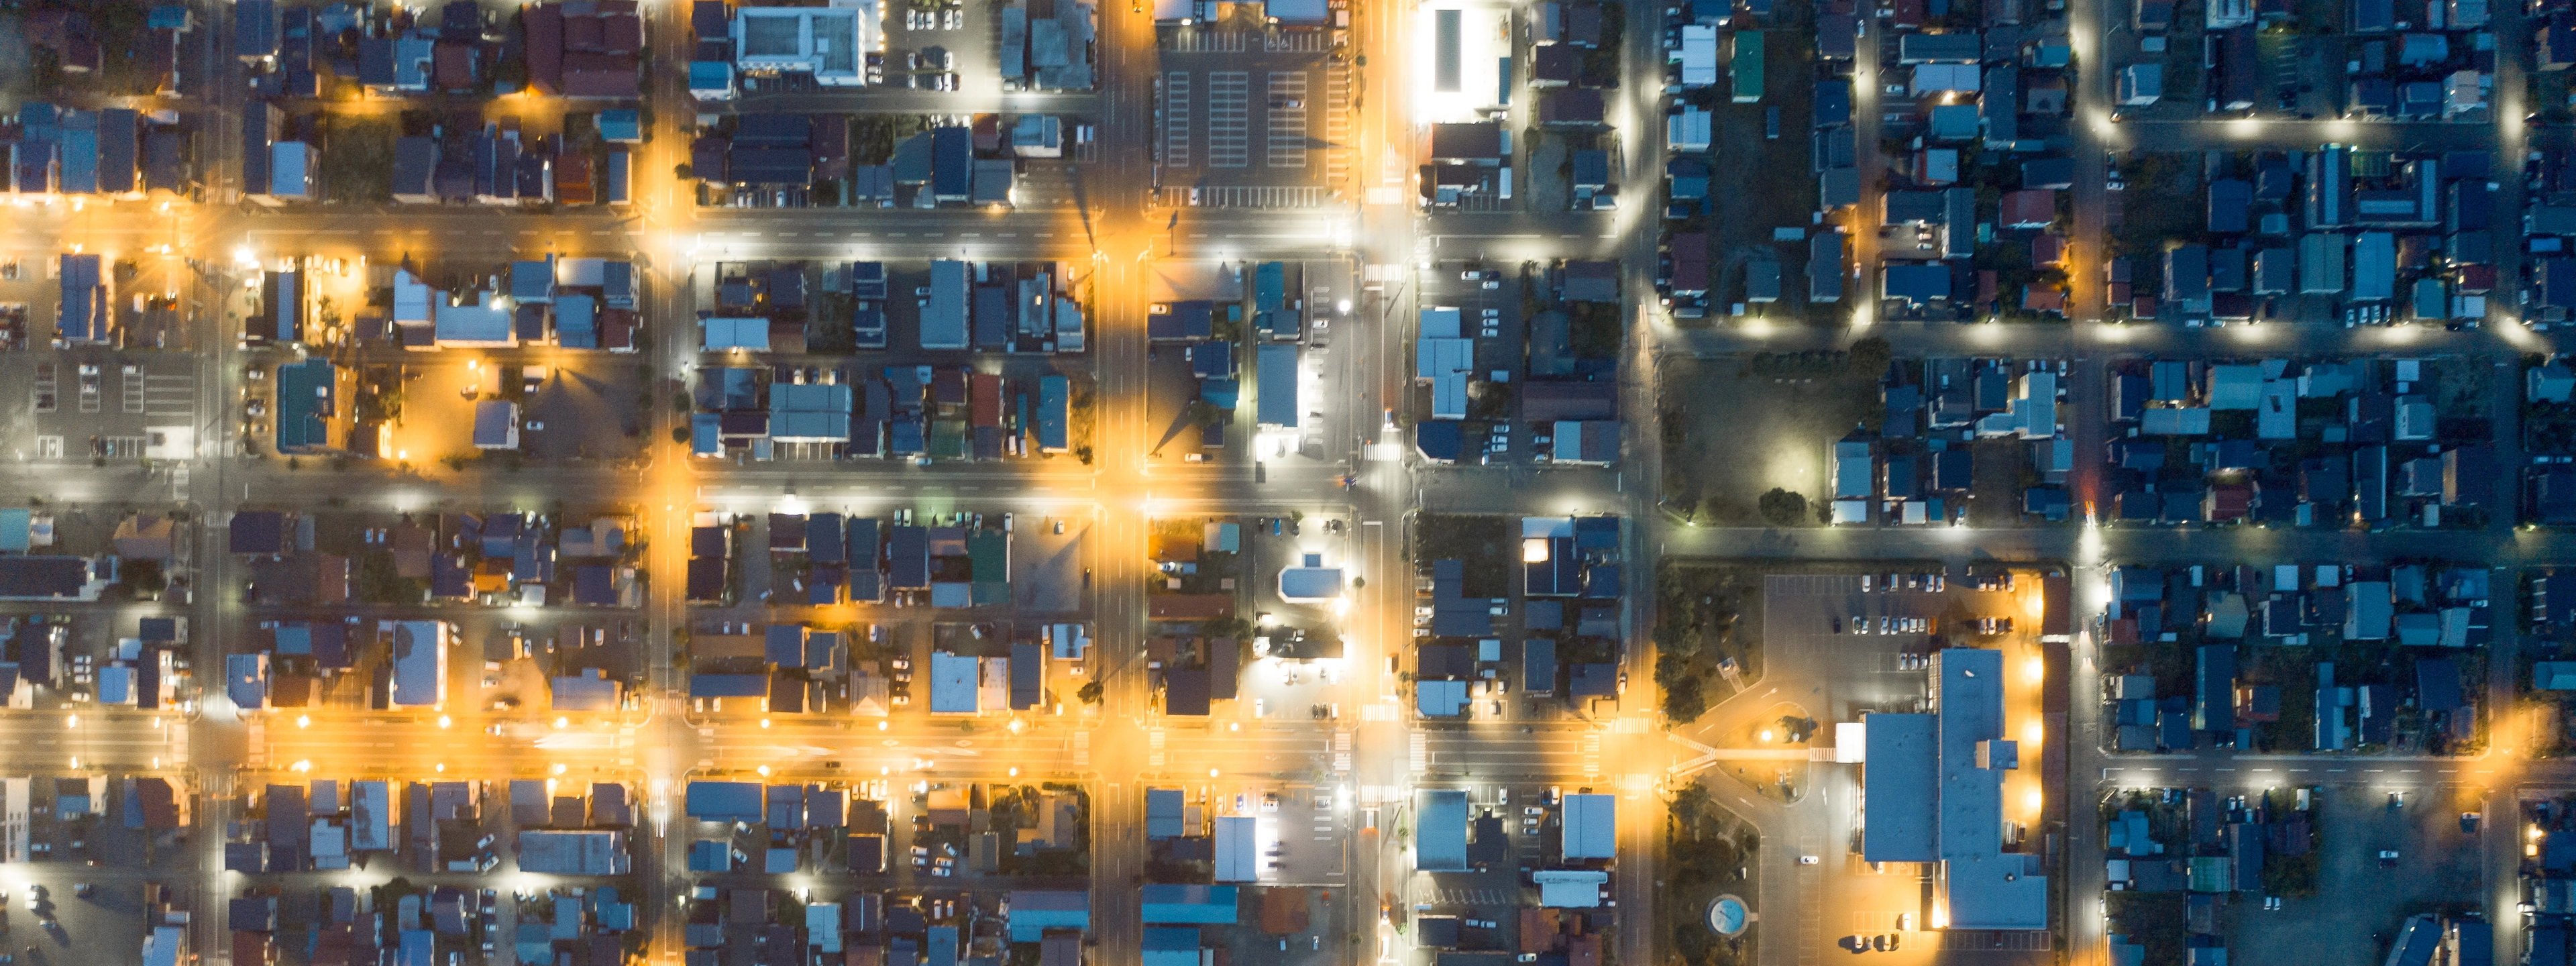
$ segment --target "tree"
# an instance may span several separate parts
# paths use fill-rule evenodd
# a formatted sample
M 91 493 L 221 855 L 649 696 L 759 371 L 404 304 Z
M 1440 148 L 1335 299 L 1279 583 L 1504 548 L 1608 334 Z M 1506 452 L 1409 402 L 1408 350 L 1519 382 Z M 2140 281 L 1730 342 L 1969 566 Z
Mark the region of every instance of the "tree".
M 1885 338 L 1872 336 L 1856 341 L 1848 350 L 1849 371 L 1855 375 L 1876 379 L 1885 372 L 1892 359 L 1892 348 Z
M 1758 503 L 1758 510 L 1763 519 L 1776 527 L 1793 527 L 1802 523 L 1806 515 L 1807 502 L 1803 494 L 1776 487 L 1760 496 Z
M 1100 681 L 1095 680 L 1083 684 L 1077 691 L 1077 697 L 1083 704 L 1099 704 L 1103 698 L 1103 687 Z
M 687 446 L 691 440 L 691 428 L 687 425 L 678 425 L 673 427 L 671 437 L 674 443 Z

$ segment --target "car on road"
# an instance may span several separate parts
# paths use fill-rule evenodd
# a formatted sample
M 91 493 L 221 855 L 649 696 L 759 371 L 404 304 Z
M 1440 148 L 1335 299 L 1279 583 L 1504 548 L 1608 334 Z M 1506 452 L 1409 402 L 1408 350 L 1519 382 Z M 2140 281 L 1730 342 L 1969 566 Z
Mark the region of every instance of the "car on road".
M 2477 832 L 2482 815 L 2477 812 L 2463 812 L 2460 817 L 2460 825 L 2463 832 L 2473 834 Z
M 2377 854 L 2377 864 L 2383 868 L 2394 868 L 2397 864 L 2400 853 L 2392 849 L 2382 849 Z
M 1799 864 L 1811 866 L 1820 864 L 1820 857 L 1815 855 L 1801 855 L 1798 860 Z

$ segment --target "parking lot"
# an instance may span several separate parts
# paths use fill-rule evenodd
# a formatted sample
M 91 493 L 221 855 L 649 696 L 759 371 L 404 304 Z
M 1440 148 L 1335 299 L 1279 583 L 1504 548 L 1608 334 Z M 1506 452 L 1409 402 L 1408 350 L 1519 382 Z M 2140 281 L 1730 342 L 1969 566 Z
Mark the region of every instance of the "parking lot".
M 403 411 L 393 430 L 390 456 L 420 464 L 456 457 L 471 458 L 478 452 L 472 440 L 477 403 L 498 400 L 519 404 L 519 453 L 538 460 L 621 460 L 644 452 L 643 423 L 650 403 L 643 399 L 642 370 L 631 357 L 567 352 L 448 352 L 428 357 L 408 356 L 400 363 L 406 388 Z
M 98 962 L 96 950 L 134 947 L 147 930 L 147 890 L 159 885 L 170 885 L 180 909 L 196 904 L 193 871 L 200 856 L 187 848 L 188 832 L 127 828 L 124 796 L 105 793 L 130 779 L 84 779 L 97 790 L 49 777 L 12 779 L 26 789 L 11 788 L 10 821 L 24 828 L 29 852 L 0 875 L 0 951 L 41 966 Z M 60 798 L 67 790 L 87 793 L 80 799 Z M 177 792 L 183 799 L 191 792 L 182 783 Z
M 61 350 L 43 349 L 0 355 L 0 383 L 20 388 L 0 398 L 0 448 L 17 459 L 89 460 L 92 456 L 128 460 L 144 457 L 151 430 L 184 429 L 193 433 L 200 424 L 199 383 L 193 356 L 90 348 Z
M 1326 59 L 1321 34 L 1240 32 L 1185 28 L 1165 38 L 1158 84 L 1156 140 L 1163 204 L 1221 207 L 1301 207 L 1319 204 L 1330 197 L 1329 185 L 1348 171 L 1349 89 L 1344 68 Z

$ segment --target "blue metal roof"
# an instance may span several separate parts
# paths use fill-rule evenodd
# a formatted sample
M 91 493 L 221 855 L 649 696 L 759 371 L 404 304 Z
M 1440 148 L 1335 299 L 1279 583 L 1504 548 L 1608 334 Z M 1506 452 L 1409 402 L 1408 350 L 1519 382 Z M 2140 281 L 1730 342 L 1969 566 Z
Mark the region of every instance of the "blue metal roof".
M 1238 889 L 1232 886 L 1148 884 L 1141 887 L 1140 921 L 1147 924 L 1235 924 L 1238 920 Z

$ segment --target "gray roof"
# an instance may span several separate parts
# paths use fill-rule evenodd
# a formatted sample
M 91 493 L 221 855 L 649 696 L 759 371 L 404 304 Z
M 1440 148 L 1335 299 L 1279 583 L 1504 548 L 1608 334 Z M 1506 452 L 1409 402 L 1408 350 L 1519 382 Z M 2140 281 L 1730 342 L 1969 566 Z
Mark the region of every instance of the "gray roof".
M 2001 852 L 2002 773 L 1979 766 L 1978 745 L 2003 738 L 2003 659 L 2000 650 L 1948 649 L 1934 654 L 1940 699 L 1937 715 L 1940 741 L 1939 851 L 1944 863 L 1952 929 L 2040 929 L 2048 923 L 2047 882 L 2043 874 L 2033 874 L 2024 855 Z
M 1300 426 L 1300 410 L 1298 379 L 1298 349 L 1294 344 L 1260 345 L 1257 351 L 1257 417 L 1261 424 L 1292 428 Z
M 1938 821 L 1938 791 L 1933 780 L 1936 772 L 1935 717 L 1928 714 L 1873 713 L 1864 717 L 1867 748 L 1864 763 L 1868 813 L 1863 842 L 1864 859 L 1874 862 L 1895 861 L 1922 862 L 1936 860 L 1935 831 Z
M 1616 797 L 1605 794 L 1572 794 L 1564 797 L 1562 847 L 1563 857 L 1569 861 L 1588 859 L 1608 859 L 1616 857 L 1615 813 Z
M 1463 871 L 1467 869 L 1466 842 L 1468 809 L 1465 792 L 1460 790 L 1424 790 L 1415 848 L 1416 868 L 1428 871 Z
M 932 264 L 929 302 L 921 316 L 921 347 L 925 349 L 958 349 L 967 347 L 968 266 L 964 261 L 936 260 Z

